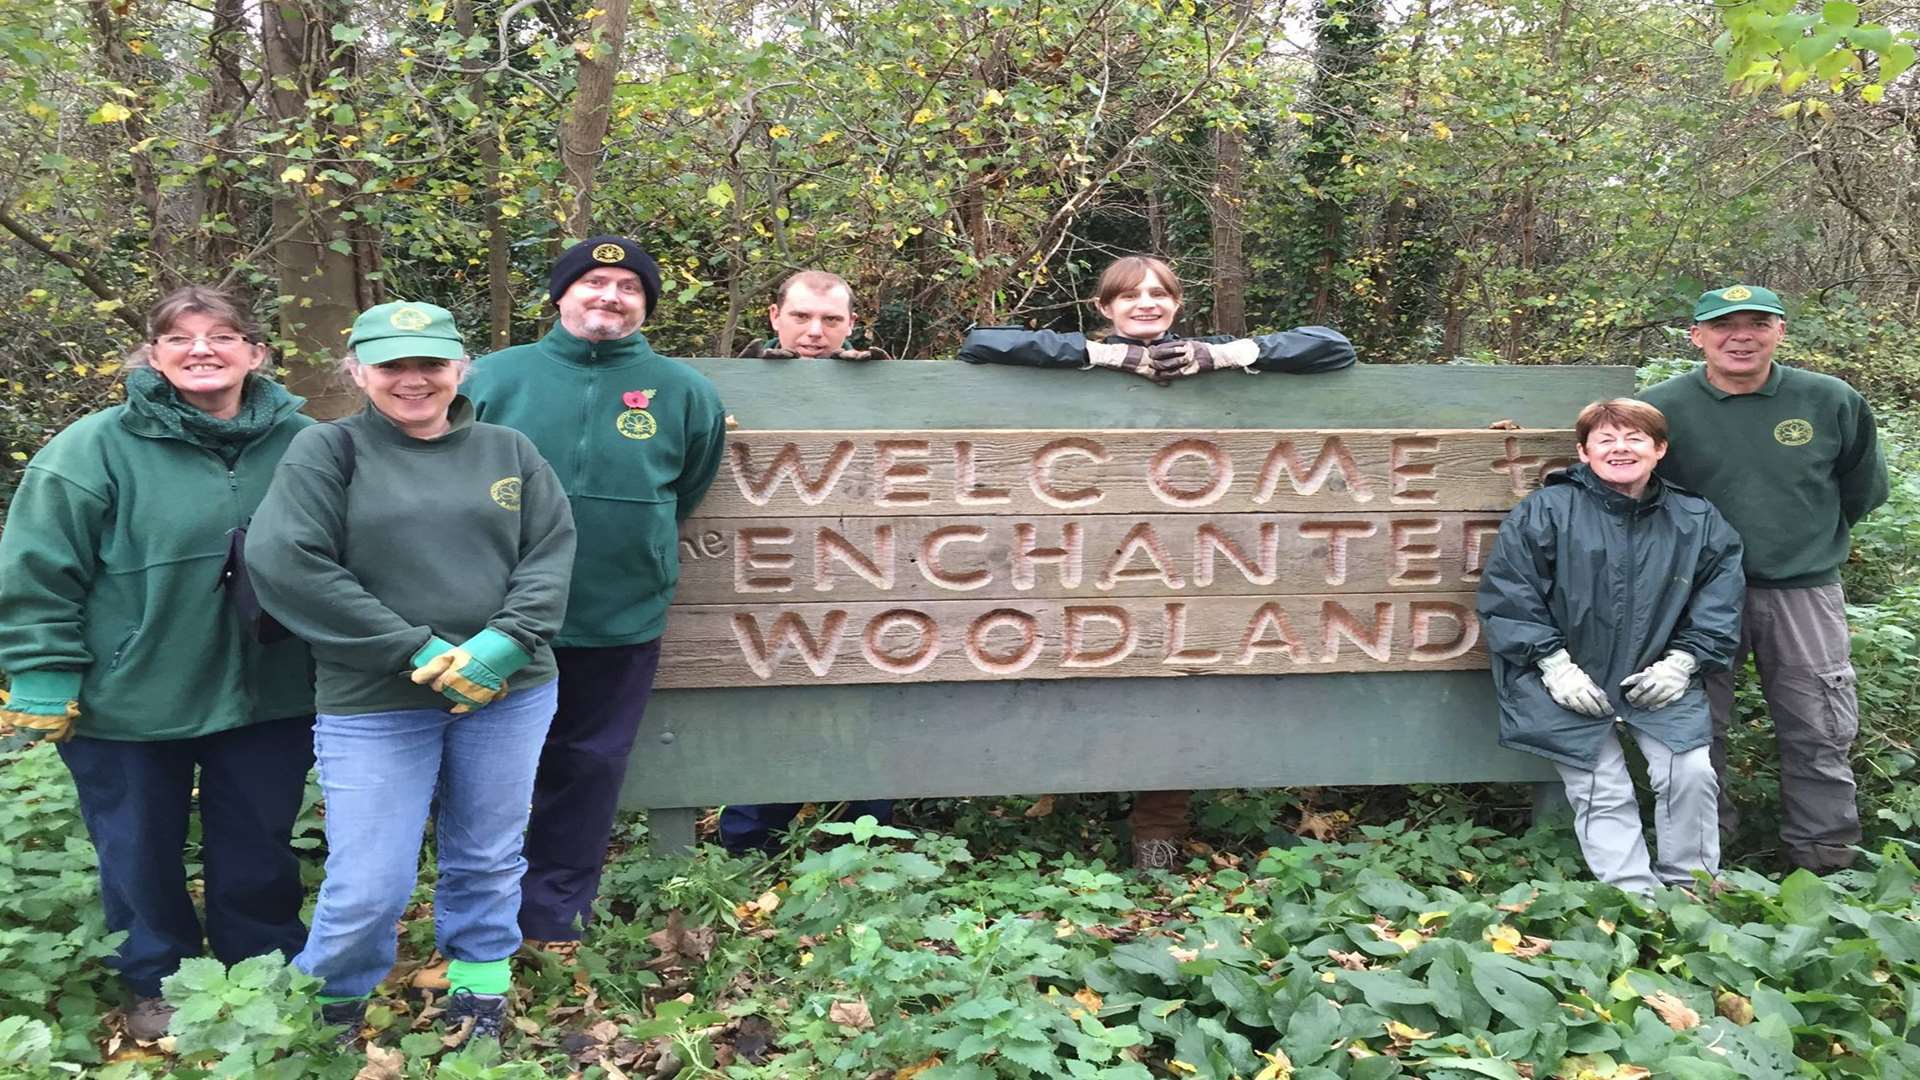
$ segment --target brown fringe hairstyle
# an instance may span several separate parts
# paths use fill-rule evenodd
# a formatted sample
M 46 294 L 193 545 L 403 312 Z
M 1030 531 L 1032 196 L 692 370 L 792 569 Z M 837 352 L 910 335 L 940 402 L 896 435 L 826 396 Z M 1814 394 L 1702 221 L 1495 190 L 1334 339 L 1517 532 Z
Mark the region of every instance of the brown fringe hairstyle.
M 1583 446 L 1592 431 L 1600 427 L 1611 425 L 1642 432 L 1661 445 L 1668 444 L 1668 423 L 1663 413 L 1651 404 L 1631 398 L 1618 398 L 1593 402 L 1583 408 L 1576 419 L 1575 430 L 1577 443 Z
M 155 340 L 172 329 L 185 315 L 204 314 L 230 326 L 252 342 L 259 341 L 259 333 L 250 316 L 231 296 L 216 287 L 189 285 L 175 290 L 164 297 L 151 308 L 146 319 L 149 342 Z
M 1180 280 L 1170 265 L 1163 260 L 1150 256 L 1134 255 L 1120 258 L 1106 268 L 1098 280 L 1094 300 L 1096 308 L 1111 304 L 1120 294 L 1141 284 L 1151 272 L 1170 292 L 1176 305 L 1183 303 L 1183 290 Z

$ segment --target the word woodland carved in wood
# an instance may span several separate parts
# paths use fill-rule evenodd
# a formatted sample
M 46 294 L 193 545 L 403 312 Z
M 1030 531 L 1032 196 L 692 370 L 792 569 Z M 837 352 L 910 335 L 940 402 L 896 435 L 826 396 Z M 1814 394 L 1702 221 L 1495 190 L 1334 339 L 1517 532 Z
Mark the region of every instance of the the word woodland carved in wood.
M 1463 669 L 1485 667 L 1471 597 L 1503 514 L 1550 471 L 1570 464 L 1571 433 L 1563 431 L 1003 431 L 734 432 L 718 481 L 680 534 L 681 576 L 659 677 L 666 687 Z

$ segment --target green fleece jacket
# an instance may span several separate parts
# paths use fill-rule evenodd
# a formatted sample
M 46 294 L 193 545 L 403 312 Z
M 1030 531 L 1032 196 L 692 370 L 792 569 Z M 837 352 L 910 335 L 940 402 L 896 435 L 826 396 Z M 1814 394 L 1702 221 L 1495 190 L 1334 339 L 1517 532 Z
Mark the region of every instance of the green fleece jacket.
M 1659 476 L 1708 497 L 1741 536 L 1748 584 L 1759 588 L 1795 588 L 1832 584 L 1850 553 L 1850 527 L 1887 498 L 1890 484 L 1871 409 L 1860 395 L 1840 379 L 1775 363 L 1767 382 L 1753 393 L 1729 394 L 1710 385 L 1704 367 L 1648 388 L 1640 396 L 1667 415 L 1671 448 L 1656 469 Z
M 467 399 L 454 398 L 451 432 L 432 440 L 413 439 L 371 406 L 337 424 L 337 430 L 318 428 L 293 441 L 249 532 L 245 559 L 264 607 L 295 634 L 311 643 L 318 666 L 318 711 L 335 715 L 450 706 L 442 695 L 409 680 L 414 655 L 435 635 L 458 646 L 486 627 L 508 636 L 529 658 L 508 680 L 511 687 L 531 689 L 556 677 L 550 641 L 563 619 L 576 535 L 568 506 L 551 468 L 527 439 L 511 429 L 474 422 Z M 342 432 L 353 439 L 354 463 L 350 482 L 342 484 L 343 457 L 335 440 Z
M 678 576 L 678 521 L 690 515 L 718 472 L 725 444 L 725 411 L 711 382 L 687 365 L 654 353 L 641 333 L 614 341 L 588 342 L 557 326 L 537 343 L 505 349 L 480 359 L 464 387 L 481 419 L 523 431 L 552 464 L 571 501 L 580 536 L 567 622 L 554 644 L 569 647 L 603 647 L 643 643 L 661 636 Z
M 245 525 L 266 492 L 276 464 L 299 431 L 313 422 L 296 411 L 305 401 L 256 376 L 272 420 L 265 433 L 229 449 L 233 460 L 190 439 L 167 407 L 130 392 L 128 403 L 86 416 L 57 435 L 28 463 L 0 537 L 0 664 L 23 694 L 80 702 L 76 734 L 118 741 L 178 740 L 314 712 L 308 646 L 296 640 L 261 646 L 229 606 L 219 584 L 234 529 Z

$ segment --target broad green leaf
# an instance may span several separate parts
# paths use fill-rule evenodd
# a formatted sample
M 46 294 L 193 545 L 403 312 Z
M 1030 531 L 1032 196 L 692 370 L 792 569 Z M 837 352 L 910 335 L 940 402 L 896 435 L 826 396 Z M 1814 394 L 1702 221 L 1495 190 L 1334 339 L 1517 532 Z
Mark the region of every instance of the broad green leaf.
M 1472 983 L 1493 1009 L 1521 1026 L 1535 1026 L 1555 1017 L 1559 1012 L 1555 995 L 1525 975 L 1507 958 L 1491 953 L 1475 953 L 1471 959 Z
M 1283 1049 L 1296 1065 L 1309 1065 L 1319 1062 L 1329 1054 L 1340 1037 L 1342 1023 L 1339 1012 L 1327 998 L 1316 994 L 1300 1005 L 1293 1013 L 1282 1041 Z

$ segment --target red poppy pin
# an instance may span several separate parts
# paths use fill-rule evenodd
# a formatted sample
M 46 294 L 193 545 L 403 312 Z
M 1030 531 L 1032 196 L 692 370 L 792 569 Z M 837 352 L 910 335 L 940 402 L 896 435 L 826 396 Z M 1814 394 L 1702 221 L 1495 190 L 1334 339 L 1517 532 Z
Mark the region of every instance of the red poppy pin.
M 622 398 L 625 407 L 633 409 L 646 409 L 650 402 L 650 392 L 642 390 L 627 391 Z

